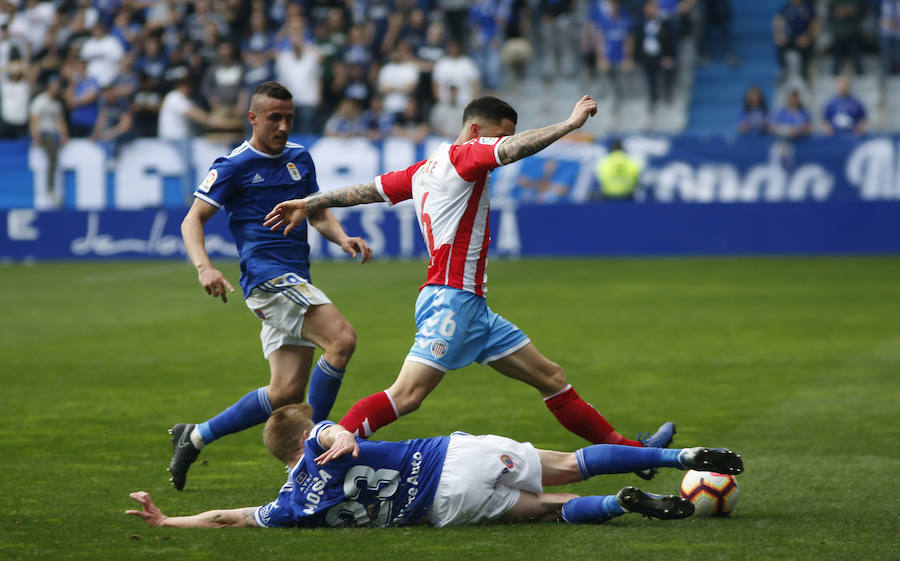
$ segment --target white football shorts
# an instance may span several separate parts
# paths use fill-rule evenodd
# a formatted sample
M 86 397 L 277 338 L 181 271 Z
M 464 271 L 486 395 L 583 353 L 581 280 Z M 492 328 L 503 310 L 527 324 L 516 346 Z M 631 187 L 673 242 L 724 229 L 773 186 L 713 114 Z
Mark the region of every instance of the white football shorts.
M 450 438 L 446 457 L 432 506 L 427 516 L 428 523 L 436 527 L 451 525 L 474 524 L 486 519 L 493 519 L 509 511 L 518 501 L 522 491 L 542 493 L 542 468 L 537 450 L 528 442 L 518 442 L 508 438 L 494 435 L 483 435 L 477 436 L 455 431 Z
M 303 321 L 306 311 L 312 306 L 331 303 L 330 299 L 319 289 L 295 273 L 287 273 L 263 283 L 252 289 L 245 303 L 262 322 L 260 337 L 265 358 L 283 345 L 295 345 L 316 347 L 314 343 L 304 340 L 301 336 Z

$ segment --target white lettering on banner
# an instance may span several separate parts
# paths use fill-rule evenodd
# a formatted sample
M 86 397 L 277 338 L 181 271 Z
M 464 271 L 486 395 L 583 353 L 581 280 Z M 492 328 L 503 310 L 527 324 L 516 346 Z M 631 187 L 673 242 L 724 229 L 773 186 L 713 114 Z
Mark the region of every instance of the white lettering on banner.
M 115 175 L 115 203 L 117 208 L 128 209 L 156 208 L 164 205 L 163 181 L 165 177 L 180 178 L 185 172 L 184 156 L 173 145 L 153 139 L 138 139 L 121 148 Z
M 361 211 L 360 223 L 363 231 L 363 236 L 373 250 L 373 254 L 377 255 L 386 253 L 387 242 L 381 228 L 384 218 L 382 209 L 377 207 L 365 206 Z
M 863 143 L 854 150 L 846 161 L 845 172 L 849 183 L 859 189 L 860 197 L 864 200 L 883 200 L 900 199 L 900 158 L 896 157 L 895 145 L 888 139 L 873 139 Z
M 493 209 L 499 213 L 499 228 L 496 229 L 497 241 L 496 247 L 498 255 L 513 256 L 519 256 L 521 253 L 521 240 L 516 213 L 514 205 L 507 201 L 503 201 L 493 205 Z
M 363 184 L 372 181 L 379 172 L 379 164 L 380 154 L 370 141 L 362 138 L 351 139 L 324 137 L 308 148 L 315 165 L 318 185 L 322 191 L 332 190 L 346 185 Z
M 75 182 L 75 208 L 82 210 L 101 210 L 108 207 L 106 188 L 106 155 L 101 146 L 87 139 L 72 139 L 61 149 L 59 157 L 59 165 L 63 173 L 69 172 L 74 174 Z
M 186 253 L 181 237 L 176 235 L 167 235 L 163 234 L 167 219 L 167 213 L 159 210 L 156 214 L 146 239 L 138 238 L 128 238 L 116 239 L 112 235 L 100 233 L 99 214 L 94 212 L 88 214 L 86 236 L 72 240 L 70 247 L 72 254 L 78 256 L 92 255 L 101 256 L 108 256 L 131 253 L 160 256 L 168 256 Z M 211 255 L 218 255 L 226 257 L 238 257 L 234 244 L 217 235 L 206 235 L 205 241 L 207 252 Z
M 37 217 L 37 212 L 30 209 L 18 209 L 7 212 L 7 234 L 9 239 L 15 241 L 33 241 L 39 239 L 40 232 L 33 224 Z
M 671 162 L 660 169 L 646 169 L 644 181 L 652 187 L 655 199 L 660 202 L 682 201 L 700 203 L 723 202 L 772 202 L 814 200 L 819 201 L 827 200 L 834 186 L 835 178 L 819 164 L 804 164 L 788 172 L 773 156 L 768 163 L 750 167 L 742 178 L 736 166 L 724 163 L 704 164 L 695 168 L 685 162 Z

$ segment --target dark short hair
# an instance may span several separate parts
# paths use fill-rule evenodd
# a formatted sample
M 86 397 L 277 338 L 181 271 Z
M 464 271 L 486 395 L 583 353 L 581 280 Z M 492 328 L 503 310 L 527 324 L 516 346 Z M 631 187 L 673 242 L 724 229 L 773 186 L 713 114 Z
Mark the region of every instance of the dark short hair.
M 474 119 L 483 119 L 498 123 L 505 119 L 510 120 L 513 124 L 517 124 L 517 112 L 506 102 L 492 96 L 484 96 L 473 100 L 467 105 L 463 113 L 463 124 Z
M 258 85 L 255 89 L 252 95 L 255 96 L 259 95 L 282 100 L 292 100 L 292 95 L 290 91 L 280 83 L 273 81 L 267 81 Z

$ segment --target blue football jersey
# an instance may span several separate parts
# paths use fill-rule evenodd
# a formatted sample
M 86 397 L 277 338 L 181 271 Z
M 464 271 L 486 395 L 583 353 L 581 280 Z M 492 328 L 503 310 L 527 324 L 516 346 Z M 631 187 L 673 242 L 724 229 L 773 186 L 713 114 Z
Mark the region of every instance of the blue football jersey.
M 205 178 L 194 192 L 194 196 L 218 208 L 224 207 L 240 257 L 241 278 L 240 283 L 245 299 L 253 288 L 263 282 L 289 272 L 294 272 L 309 280 L 309 249 L 306 224 L 294 229 L 289 236 L 284 236 L 282 231 L 273 231 L 263 226 L 264 217 L 275 205 L 288 199 L 303 198 L 318 191 L 314 164 L 307 150 L 299 144 L 288 142 L 282 154 L 272 155 L 258 151 L 245 141 L 227 156 L 215 160 Z
M 289 472 L 287 481 L 273 502 L 257 508 L 254 518 L 261 527 L 355 526 L 397 526 L 419 523 L 431 507 L 440 477 L 449 441 L 447 436 L 392 442 L 359 440 L 360 452 L 358 459 L 347 454 L 321 467 L 315 464 L 314 459 L 325 451 L 318 441 L 318 432 L 334 423 L 323 421 L 315 426 L 305 445 L 303 457 Z

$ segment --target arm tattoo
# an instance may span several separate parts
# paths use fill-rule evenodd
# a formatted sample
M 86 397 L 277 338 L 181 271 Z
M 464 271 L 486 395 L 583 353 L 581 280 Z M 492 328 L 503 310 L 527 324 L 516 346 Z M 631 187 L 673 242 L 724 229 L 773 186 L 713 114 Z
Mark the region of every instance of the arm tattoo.
M 253 527 L 257 526 L 257 524 L 254 516 L 255 508 L 250 507 L 242 510 L 242 518 L 241 522 L 244 527 Z
M 350 186 L 335 190 L 317 194 L 306 199 L 307 210 L 310 214 L 325 208 L 336 207 L 344 207 L 376 202 L 384 202 L 375 184 L 374 180 L 368 183 Z
M 498 148 L 498 154 L 502 164 L 506 165 L 534 154 L 542 150 L 572 130 L 564 121 L 543 128 L 524 131 L 507 138 Z

